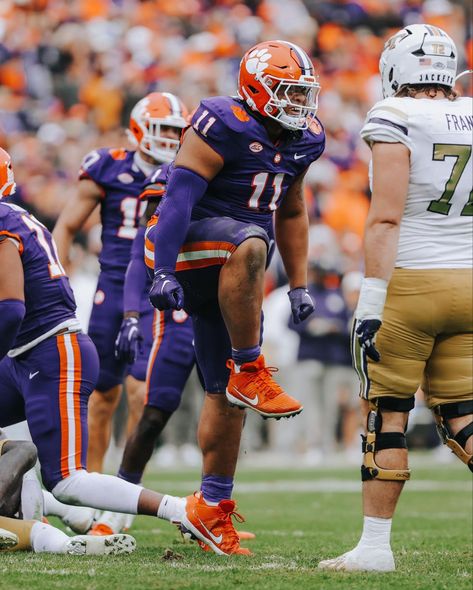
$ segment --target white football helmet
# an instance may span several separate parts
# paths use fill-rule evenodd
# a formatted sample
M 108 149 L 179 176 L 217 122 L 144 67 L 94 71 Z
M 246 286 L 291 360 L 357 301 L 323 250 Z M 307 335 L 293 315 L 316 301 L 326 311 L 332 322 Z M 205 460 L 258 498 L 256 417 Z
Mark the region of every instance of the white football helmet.
M 438 84 L 452 88 L 454 86 L 457 68 L 457 51 L 454 41 L 440 28 L 425 24 L 414 24 L 403 28 L 386 41 L 379 63 L 384 97 L 394 96 L 405 84 Z
M 163 127 L 172 127 L 176 129 L 179 136 L 187 124 L 188 110 L 178 97 L 170 93 L 152 92 L 136 103 L 131 112 L 128 136 L 131 142 L 138 147 L 146 154 L 151 156 L 158 162 L 170 162 L 175 158 L 179 144 L 179 140 L 163 136 Z

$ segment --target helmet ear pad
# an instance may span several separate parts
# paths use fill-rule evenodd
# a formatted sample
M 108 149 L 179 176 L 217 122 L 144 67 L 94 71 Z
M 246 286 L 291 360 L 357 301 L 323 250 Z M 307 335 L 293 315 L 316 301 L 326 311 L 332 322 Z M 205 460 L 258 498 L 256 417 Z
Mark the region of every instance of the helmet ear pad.
M 132 136 L 134 137 L 136 145 L 140 144 L 144 134 L 143 130 L 139 124 L 138 124 L 134 118 L 130 118 L 130 120 L 129 129 Z

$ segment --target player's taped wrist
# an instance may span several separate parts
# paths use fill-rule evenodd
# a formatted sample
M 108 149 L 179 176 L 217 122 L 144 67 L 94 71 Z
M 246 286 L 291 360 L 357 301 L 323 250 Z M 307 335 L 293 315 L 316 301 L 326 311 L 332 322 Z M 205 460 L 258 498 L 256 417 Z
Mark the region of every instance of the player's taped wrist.
M 388 281 L 382 279 L 371 277 L 365 277 L 362 282 L 358 303 L 355 313 L 355 318 L 359 320 L 372 319 L 382 320 L 387 291 Z

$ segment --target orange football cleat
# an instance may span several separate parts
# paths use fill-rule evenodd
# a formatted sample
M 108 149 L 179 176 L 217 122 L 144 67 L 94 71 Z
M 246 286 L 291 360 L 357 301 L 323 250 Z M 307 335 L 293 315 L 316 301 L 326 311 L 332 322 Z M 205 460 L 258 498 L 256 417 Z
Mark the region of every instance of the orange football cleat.
M 242 364 L 237 373 L 235 364 L 233 360 L 227 360 L 227 367 L 231 369 L 231 373 L 226 391 L 226 397 L 230 404 L 253 410 L 265 418 L 273 418 L 290 417 L 299 414 L 303 408 L 300 402 L 290 396 L 273 380 L 272 374 L 278 370 L 273 367 L 265 367 L 264 355 L 260 355 L 255 361 Z
M 209 506 L 205 501 L 201 492 L 197 492 L 192 496 L 187 497 L 186 510 L 182 520 L 182 525 L 196 537 L 201 548 L 205 550 L 207 546 L 217 554 L 222 555 L 238 554 L 243 555 L 252 555 L 248 549 L 240 547 L 238 534 L 233 525 L 232 516 L 239 522 L 245 521 L 235 510 L 236 506 L 234 500 L 222 500 L 216 505 Z

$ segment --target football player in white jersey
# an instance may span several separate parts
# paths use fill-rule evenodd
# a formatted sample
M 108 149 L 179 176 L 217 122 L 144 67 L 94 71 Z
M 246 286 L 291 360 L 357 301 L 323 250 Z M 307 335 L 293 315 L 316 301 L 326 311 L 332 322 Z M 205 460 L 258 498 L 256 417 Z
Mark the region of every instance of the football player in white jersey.
M 457 49 L 451 38 L 440 28 L 419 24 L 405 27 L 387 41 L 380 62 L 384 98 L 370 110 L 361 134 L 372 150 L 372 200 L 365 230 L 365 273 L 354 322 L 352 342 L 353 363 L 360 377 L 360 394 L 367 419 L 362 445 L 363 459 L 362 469 L 364 526 L 360 541 L 354 549 L 338 557 L 320 562 L 319 568 L 346 571 L 394 571 L 395 565 L 390 543 L 391 522 L 404 482 L 410 478 L 405 432 L 409 411 L 414 407 L 414 395 L 419 386 L 423 388 L 428 406 L 433 410 L 441 439 L 473 471 L 473 438 L 472 359 L 473 337 L 472 285 L 473 281 L 472 97 L 458 97 L 454 89 L 457 66 Z

